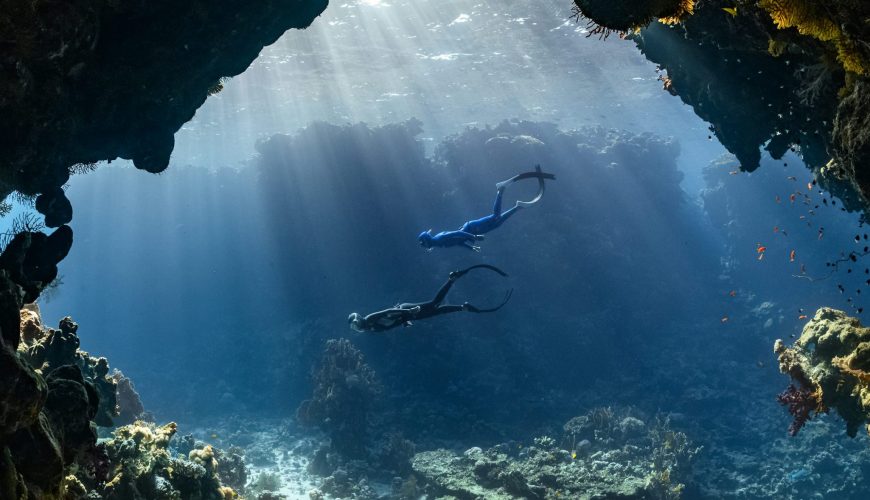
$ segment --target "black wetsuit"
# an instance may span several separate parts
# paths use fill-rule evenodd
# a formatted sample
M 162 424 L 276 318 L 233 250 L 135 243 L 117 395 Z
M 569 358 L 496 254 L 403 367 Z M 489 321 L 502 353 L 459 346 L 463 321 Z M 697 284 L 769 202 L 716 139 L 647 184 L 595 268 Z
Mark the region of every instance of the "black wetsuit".
M 505 305 L 510 298 L 512 290 L 507 292 L 503 301 L 497 307 L 485 309 L 479 308 L 467 302 L 461 305 L 442 304 L 447 294 L 457 279 L 473 269 L 481 268 L 491 270 L 503 276 L 508 275 L 494 266 L 484 264 L 480 264 L 458 271 L 451 272 L 447 281 L 438 291 L 433 299 L 426 302 L 397 304 L 395 307 L 372 313 L 364 317 L 354 314 L 349 317 L 351 327 L 359 331 L 368 331 L 379 332 L 402 326 L 410 326 L 411 322 L 417 320 L 454 312 L 467 311 L 476 313 L 493 312 Z

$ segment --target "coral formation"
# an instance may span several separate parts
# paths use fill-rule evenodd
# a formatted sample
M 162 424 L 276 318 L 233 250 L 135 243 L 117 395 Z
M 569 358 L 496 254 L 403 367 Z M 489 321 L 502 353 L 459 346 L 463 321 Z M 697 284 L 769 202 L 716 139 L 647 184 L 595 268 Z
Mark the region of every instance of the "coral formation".
M 561 441 L 545 436 L 536 439 L 533 446 L 502 445 L 486 450 L 471 448 L 461 455 L 445 450 L 427 451 L 415 455 L 412 466 L 425 491 L 433 496 L 450 495 L 460 498 L 510 499 L 517 498 L 677 498 L 684 487 L 679 479 L 688 476 L 691 461 L 699 449 L 691 446 L 685 434 L 671 430 L 666 420 L 643 421 L 628 411 L 617 411 L 607 408 L 597 408 L 566 423 Z
M 119 426 L 131 424 L 138 420 L 151 420 L 150 416 L 146 414 L 145 408 L 138 393 L 135 389 L 132 380 L 127 377 L 119 370 L 115 369 L 111 376 L 117 387 L 116 393 L 117 403 L 117 415 L 114 419 L 114 424 Z
M 694 7 L 694 0 L 636 0 L 620 2 L 615 2 L 603 0 L 575 0 L 575 17 L 588 19 L 592 28 L 590 34 L 600 34 L 605 37 L 611 31 L 626 32 L 638 29 L 648 24 L 655 19 L 660 19 L 668 23 L 676 23 L 684 16 L 692 14 Z
M 174 422 L 159 427 L 151 423 L 137 422 L 116 429 L 110 438 L 99 445 L 105 454 L 105 469 L 102 479 L 80 471 L 77 475 L 76 488 L 85 492 L 72 498 L 96 498 L 126 500 L 168 498 L 196 498 L 206 500 L 238 499 L 238 493 L 231 487 L 222 485 L 218 472 L 220 465 L 218 457 L 221 453 L 208 444 L 191 450 L 187 457 L 173 454 L 169 444 L 178 429 Z
M 297 410 L 297 418 L 302 425 L 317 426 L 327 432 L 331 439 L 331 450 L 348 457 L 365 457 L 366 451 L 369 413 L 375 400 L 381 390 L 373 370 L 367 365 L 363 356 L 346 338 L 327 341 L 319 366 L 313 374 L 314 389 L 311 399 L 303 401 Z
M 788 406 L 795 419 L 788 430 L 794 435 L 813 414 L 833 408 L 846 422 L 847 434 L 854 437 L 861 426 L 867 424 L 870 415 L 870 328 L 862 327 L 858 319 L 847 316 L 845 312 L 822 307 L 805 326 L 801 335 L 791 347 L 786 347 L 782 340 L 776 340 L 774 351 L 778 355 L 780 371 L 789 375 L 797 385 L 789 388 L 780 397 L 780 402 Z

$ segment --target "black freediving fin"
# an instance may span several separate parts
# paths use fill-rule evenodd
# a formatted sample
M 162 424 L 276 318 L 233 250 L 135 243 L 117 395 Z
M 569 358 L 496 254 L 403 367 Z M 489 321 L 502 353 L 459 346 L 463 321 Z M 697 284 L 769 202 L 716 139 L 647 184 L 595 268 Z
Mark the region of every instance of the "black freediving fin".
M 478 308 L 469 303 L 465 303 L 465 309 L 471 312 L 478 313 L 486 313 L 498 311 L 500 309 L 509 301 L 512 295 L 513 289 L 510 289 L 505 295 L 505 297 L 499 305 L 492 308 L 485 308 L 487 309 Z
M 481 268 L 488 269 L 497 273 L 504 277 L 508 277 L 508 274 L 496 267 L 492 265 L 486 264 L 478 264 L 469 267 L 465 269 L 454 272 L 450 274 L 456 278 L 460 277 L 470 271 L 474 269 Z
M 508 184 L 521 180 L 532 178 L 537 178 L 539 182 L 539 190 L 535 198 L 529 201 L 517 201 L 515 205 L 523 207 L 532 205 L 538 202 L 543 196 L 545 188 L 544 183 L 544 179 L 556 180 L 554 174 L 542 172 L 540 165 L 535 165 L 535 171 L 525 172 L 517 175 L 507 180 L 497 183 L 496 185 L 499 190 L 503 189 Z
M 553 174 L 542 173 L 540 165 L 535 165 L 536 171 L 524 173 L 517 176 L 524 178 L 537 177 L 539 182 L 539 189 L 536 197 L 529 201 L 517 201 L 515 205 L 522 207 L 526 207 L 534 204 L 541 200 L 545 191 L 545 185 L 544 178 L 555 179 Z

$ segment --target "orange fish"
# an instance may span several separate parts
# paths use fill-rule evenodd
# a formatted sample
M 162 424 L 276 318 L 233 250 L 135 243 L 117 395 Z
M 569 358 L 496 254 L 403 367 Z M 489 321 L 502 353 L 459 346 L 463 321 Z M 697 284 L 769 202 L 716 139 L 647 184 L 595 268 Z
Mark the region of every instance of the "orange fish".
M 728 316 L 723 316 L 720 320 L 720 322 L 724 324 L 724 323 L 728 322 L 729 319 Z
M 807 318 L 807 315 L 801 315 L 797 318 L 800 320 L 803 320 Z
M 789 260 L 790 262 L 794 262 L 795 258 L 795 251 L 796 250 L 792 249 L 789 255 Z
M 796 196 L 795 194 L 791 194 L 789 198 L 791 203 L 794 203 Z
M 731 297 L 735 297 L 736 296 L 736 292 L 737 291 L 733 290 L 729 292 L 729 294 Z
M 766 246 L 759 245 L 757 248 L 757 253 L 759 253 L 760 254 L 765 252 L 766 250 Z

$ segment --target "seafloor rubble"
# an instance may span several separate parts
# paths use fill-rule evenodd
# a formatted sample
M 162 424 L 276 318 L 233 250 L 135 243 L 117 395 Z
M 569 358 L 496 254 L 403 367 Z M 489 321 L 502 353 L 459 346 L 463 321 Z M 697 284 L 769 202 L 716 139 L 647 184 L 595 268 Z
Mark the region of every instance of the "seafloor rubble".
M 836 184 L 839 177 L 851 180 L 865 199 L 870 195 L 870 121 L 868 83 L 870 76 L 870 3 L 859 0 L 824 1 L 820 0 L 654 0 L 646 0 L 616 3 L 599 0 L 575 0 L 578 17 L 589 19 L 593 34 L 608 34 L 612 29 L 632 38 L 648 59 L 660 65 L 665 89 L 691 106 L 700 117 L 711 124 L 711 132 L 740 160 L 743 170 L 757 169 L 762 146 L 776 159 L 789 149 L 799 150 L 811 169 L 831 174 L 826 182 Z M 635 32 L 657 17 L 663 21 Z
M 559 439 L 547 435 L 536 438 L 533 445 L 506 444 L 485 450 L 471 448 L 460 455 L 447 450 L 426 451 L 413 456 L 412 467 L 418 478 L 417 487 L 435 497 L 448 495 L 461 499 L 559 498 L 678 498 L 685 486 L 681 481 L 688 476 L 691 462 L 698 449 L 692 446 L 685 434 L 671 430 L 666 420 L 642 420 L 628 411 L 615 411 L 609 408 L 596 408 L 567 422 Z
M 869 433 L 870 409 L 870 328 L 862 327 L 858 319 L 849 316 L 844 312 L 828 308 L 821 308 L 805 326 L 800 337 L 788 348 L 779 338 L 773 348 L 780 362 L 780 370 L 791 377 L 793 384 L 779 396 L 780 403 L 787 406 L 794 419 L 790 431 L 794 436 L 814 415 L 834 409 L 845 420 L 847 433 L 854 437 L 861 426 L 866 426 Z
M 61 188 L 72 173 L 93 167 L 94 162 L 123 158 L 132 159 L 136 167 L 153 173 L 166 169 L 174 144 L 173 134 L 190 119 L 209 94 L 220 91 L 222 78 L 242 73 L 263 48 L 291 28 L 306 28 L 325 8 L 328 0 L 263 0 L 255 2 L 160 1 L 118 2 L 113 0 L 56 2 L 40 1 L 6 3 L 0 15 L 0 177 L 0 194 L 3 198 L 14 190 L 27 195 L 39 195 L 35 207 L 46 216 L 46 225 L 52 227 L 69 222 L 73 211 Z

